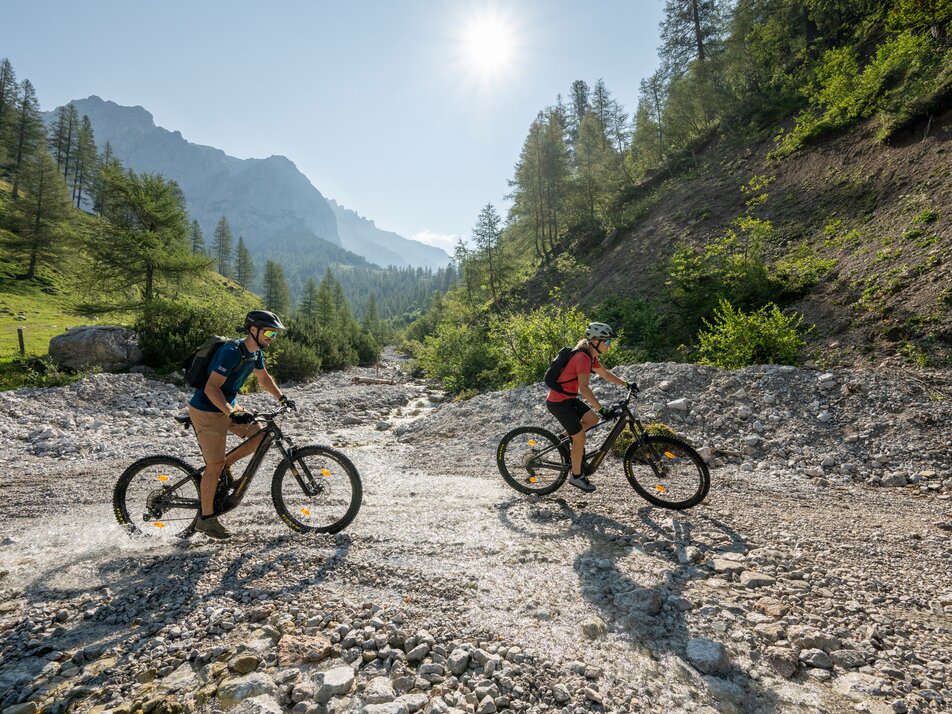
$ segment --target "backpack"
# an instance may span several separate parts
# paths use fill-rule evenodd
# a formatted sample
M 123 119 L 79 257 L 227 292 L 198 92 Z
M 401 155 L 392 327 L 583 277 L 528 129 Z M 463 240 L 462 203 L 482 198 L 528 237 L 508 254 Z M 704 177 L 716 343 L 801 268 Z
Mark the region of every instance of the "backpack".
M 582 350 L 570 347 L 563 347 L 559 351 L 555 358 L 551 362 L 543 378 L 543 382 L 551 389 L 565 395 L 569 395 L 572 393 L 567 392 L 562 388 L 561 383 L 558 378 L 569 362 L 574 355 Z
M 184 359 L 182 364 L 185 371 L 185 379 L 188 385 L 198 389 L 203 389 L 206 385 L 209 375 L 209 366 L 218 350 L 223 344 L 237 341 L 221 336 L 213 335 L 194 351 Z

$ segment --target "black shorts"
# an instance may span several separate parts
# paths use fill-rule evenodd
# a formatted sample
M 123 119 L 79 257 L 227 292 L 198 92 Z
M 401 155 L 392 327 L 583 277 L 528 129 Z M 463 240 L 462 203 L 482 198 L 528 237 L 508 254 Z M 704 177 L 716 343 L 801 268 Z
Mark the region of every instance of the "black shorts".
M 556 402 L 546 400 L 546 406 L 548 410 L 558 421 L 565 429 L 568 436 L 573 436 L 582 430 L 582 425 L 581 420 L 584 415 L 591 410 L 581 399 L 576 397 L 572 399 Z

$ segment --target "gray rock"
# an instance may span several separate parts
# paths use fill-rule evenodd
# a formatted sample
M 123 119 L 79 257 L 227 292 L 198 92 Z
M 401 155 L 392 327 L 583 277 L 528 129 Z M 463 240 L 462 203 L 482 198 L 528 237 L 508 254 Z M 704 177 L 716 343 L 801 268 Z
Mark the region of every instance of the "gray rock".
M 316 673 L 314 679 L 316 692 L 314 700 L 325 705 L 331 698 L 349 693 L 354 685 L 355 679 L 354 670 L 348 666 L 340 666 L 325 671 Z
M 217 695 L 220 701 L 227 706 L 233 705 L 243 700 L 261 695 L 275 695 L 277 691 L 277 686 L 270 676 L 260 672 L 255 672 L 244 676 L 225 680 L 218 686 Z
M 238 705 L 233 708 L 229 709 L 229 714 L 282 714 L 283 710 L 279 703 L 272 696 L 266 695 L 259 695 L 241 701 Z
M 74 370 L 99 367 L 106 371 L 114 371 L 126 369 L 141 361 L 143 355 L 138 343 L 138 335 L 121 327 L 109 326 L 82 326 L 69 329 L 66 333 L 54 336 L 50 341 L 49 352 L 50 357 L 58 366 Z
M 821 649 L 808 649 L 800 651 L 799 659 L 803 662 L 812 667 L 824 669 L 831 669 L 833 665 L 830 655 Z
M 380 704 L 393 702 L 396 698 L 393 686 L 389 678 L 385 676 L 379 676 L 373 678 L 368 682 L 364 692 L 364 699 L 371 704 Z
M 608 632 L 607 627 L 604 621 L 600 618 L 596 616 L 583 621 L 579 627 L 584 637 L 591 640 L 594 640 Z
M 790 678 L 796 673 L 798 665 L 798 659 L 796 654 L 792 649 L 778 646 L 772 646 L 766 648 L 764 652 L 764 660 L 776 673 L 785 678 Z
M 617 606 L 630 611 L 635 614 L 656 614 L 660 612 L 662 606 L 662 602 L 659 594 L 655 589 L 649 588 L 636 588 L 629 591 L 614 595 L 614 601 Z
M 776 581 L 774 577 L 755 571 L 744 571 L 740 577 L 740 584 L 751 589 L 773 585 Z
M 836 650 L 831 653 L 831 658 L 834 665 L 847 669 L 855 669 L 864 666 L 866 663 L 865 657 L 862 652 L 857 650 L 845 649 Z
M 386 703 L 370 704 L 365 705 L 359 710 L 365 714 L 409 714 L 409 709 L 405 703 L 396 701 Z
M 468 668 L 470 657 L 469 653 L 465 650 L 461 648 L 455 648 L 450 654 L 447 660 L 447 668 L 453 675 L 458 676 L 464 673 Z
M 729 667 L 729 662 L 725 648 L 721 643 L 705 638 L 693 638 L 687 642 L 686 652 L 687 658 L 697 669 L 706 674 L 717 674 L 725 672 Z

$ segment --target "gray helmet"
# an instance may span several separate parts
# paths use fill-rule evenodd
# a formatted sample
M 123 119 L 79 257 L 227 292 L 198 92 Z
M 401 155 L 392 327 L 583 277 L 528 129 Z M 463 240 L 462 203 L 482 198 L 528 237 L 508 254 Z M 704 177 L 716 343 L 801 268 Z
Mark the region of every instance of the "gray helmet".
M 245 328 L 247 331 L 250 327 L 267 328 L 281 330 L 287 329 L 286 328 L 275 313 L 264 310 L 253 310 L 248 313 L 245 319 Z
M 604 340 L 617 337 L 615 331 L 607 324 L 599 322 L 591 322 L 586 329 L 586 338 L 590 340 Z

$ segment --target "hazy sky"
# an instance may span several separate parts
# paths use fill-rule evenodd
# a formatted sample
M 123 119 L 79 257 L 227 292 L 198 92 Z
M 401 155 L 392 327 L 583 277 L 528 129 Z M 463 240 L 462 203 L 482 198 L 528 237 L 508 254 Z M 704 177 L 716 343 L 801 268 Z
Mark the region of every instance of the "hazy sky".
M 29 78 L 36 87 L 43 111 L 94 94 L 123 105 L 141 105 L 152 113 L 158 126 L 180 131 L 188 141 L 217 147 L 238 158 L 287 155 L 324 195 L 375 221 L 378 227 L 449 248 L 457 236 L 469 237 L 479 209 L 490 201 L 504 214 L 509 180 L 532 119 L 578 78 L 593 84 L 599 77 L 630 114 L 635 108 L 640 80 L 655 69 L 662 0 L 531 0 L 484 2 L 445 0 L 254 1 L 166 0 L 162 2 L 36 0 L 5 4 L 0 32 L 0 57 L 10 58 L 19 79 Z

